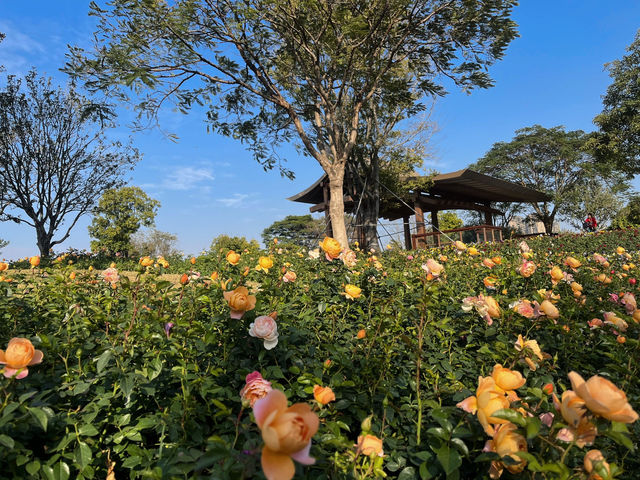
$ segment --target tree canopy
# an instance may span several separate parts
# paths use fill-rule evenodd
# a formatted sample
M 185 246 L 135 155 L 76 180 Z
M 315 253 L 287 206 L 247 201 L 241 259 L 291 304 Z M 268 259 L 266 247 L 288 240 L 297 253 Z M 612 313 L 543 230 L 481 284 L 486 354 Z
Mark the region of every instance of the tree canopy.
M 134 186 L 126 186 L 121 188 L 108 190 L 102 195 L 94 212 L 94 218 L 88 228 L 90 236 L 96 240 L 91 241 L 91 249 L 96 252 L 103 251 L 111 255 L 119 253 L 127 257 L 132 247 L 132 237 L 142 226 L 149 227 L 154 225 L 155 216 L 160 205 L 160 201 L 150 198 L 141 188 Z
M 553 200 L 530 204 L 535 218 L 543 223 L 547 233 L 551 233 L 557 214 L 571 216 L 576 204 L 575 198 L 585 194 L 585 189 L 592 181 L 607 187 L 620 182 L 624 182 L 624 178 L 610 168 L 595 165 L 593 158 L 584 148 L 589 136 L 581 130 L 567 131 L 561 126 L 546 128 L 539 125 L 533 125 L 516 131 L 513 139 L 509 142 L 497 142 L 471 169 L 547 193 Z
M 444 94 L 443 78 L 465 89 L 493 85 L 486 68 L 504 55 L 506 47 L 516 35 L 516 26 L 510 16 L 516 0 L 486 0 L 480 3 L 463 0 L 305 0 L 296 2 L 281 0 L 237 0 L 162 2 L 111 0 L 103 8 L 91 3 L 92 13 L 98 20 L 95 48 L 90 52 L 74 47 L 70 53 L 66 71 L 76 78 L 83 78 L 88 89 L 104 92 L 135 103 L 140 113 L 154 118 L 165 101 L 172 100 L 183 113 L 196 105 L 208 104 L 207 121 L 212 130 L 241 140 L 252 150 L 256 159 L 268 169 L 280 164 L 285 175 L 290 173 L 282 166 L 274 148 L 297 137 L 302 152 L 318 161 L 329 177 L 331 194 L 329 209 L 335 237 L 346 245 L 347 237 L 344 222 L 343 185 L 346 165 L 357 143 L 362 111 L 373 102 L 387 104 L 391 98 L 412 98 L 416 104 L 423 95 Z
M 636 35 L 635 39 L 627 49 L 627 54 L 620 60 L 615 60 L 606 66 L 613 81 L 603 98 L 603 112 L 594 118 L 594 122 L 601 130 L 595 133 L 590 143 L 598 159 L 602 162 L 615 161 L 620 169 L 632 173 L 640 173 L 640 29 Z
M 263 241 L 267 246 L 276 238 L 282 241 L 288 242 L 309 247 L 316 247 L 319 239 L 323 236 L 325 225 L 324 221 L 315 219 L 310 215 L 297 216 L 290 215 L 281 220 L 276 221 L 268 227 L 263 230 L 262 235 Z
M 36 230 L 38 248 L 43 256 L 49 255 L 51 248 L 67 239 L 79 218 L 90 210 L 103 191 L 120 185 L 122 173 L 137 161 L 137 152 L 117 142 L 110 142 L 106 139 L 104 122 L 107 106 L 86 100 L 71 87 L 65 90 L 53 88 L 49 79 L 39 77 L 33 70 L 24 78 L 24 84 L 14 76 L 9 76 L 5 89 L 0 92 L 0 220 L 10 220 L 29 225 Z M 54 238 L 61 228 L 60 237 Z

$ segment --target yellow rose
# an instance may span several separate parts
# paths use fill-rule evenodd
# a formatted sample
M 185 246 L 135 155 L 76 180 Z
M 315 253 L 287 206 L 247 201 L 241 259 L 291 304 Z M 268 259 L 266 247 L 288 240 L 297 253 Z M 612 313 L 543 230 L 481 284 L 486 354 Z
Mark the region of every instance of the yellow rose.
M 587 408 L 594 413 L 607 419 L 614 421 L 625 423 L 633 423 L 638 419 L 638 415 L 629 404 L 625 393 L 608 380 L 597 375 L 593 376 L 586 381 L 576 372 L 570 372 L 568 376 L 571 382 L 573 389 L 579 397 L 583 399 Z
M 625 253 L 625 249 L 623 247 L 619 246 L 616 249 L 616 253 L 620 255 L 623 255 Z
M 313 392 L 315 400 L 320 404 L 325 405 L 332 401 L 335 401 L 336 398 L 334 393 L 330 387 L 323 387 L 319 385 L 314 385 Z
M 488 313 L 490 317 L 495 318 L 500 316 L 501 314 L 501 310 L 499 305 L 496 300 L 492 297 L 487 295 L 484 299 L 484 300 L 488 308 L 487 313 Z
M 552 283 L 554 283 L 554 284 L 558 282 L 564 278 L 564 274 L 560 268 L 556 266 L 555 266 L 548 272 L 552 279 Z
M 572 427 L 578 427 L 586 412 L 586 408 L 584 400 L 578 396 L 573 390 L 568 390 L 563 392 L 561 401 L 560 402 L 554 393 L 553 400 L 555 408 L 560 411 L 564 420 Z
M 343 249 L 340 243 L 335 239 L 331 237 L 325 237 L 322 242 L 319 242 L 319 246 L 325 253 L 326 258 L 330 261 L 334 259 L 339 257 Z
M 467 245 L 460 241 L 455 241 L 454 244 L 455 248 L 459 251 L 463 251 L 467 249 Z
M 344 288 L 345 290 L 342 294 L 346 296 L 348 299 L 353 300 L 359 298 L 361 295 L 361 288 L 351 284 L 347 284 Z
M 248 294 L 249 292 L 247 288 L 243 286 L 239 286 L 232 291 L 226 291 L 222 293 L 231 310 L 231 318 L 236 319 L 240 319 L 246 311 L 254 310 L 256 302 L 256 297 Z
M 139 263 L 141 266 L 146 267 L 153 265 L 154 261 L 153 259 L 148 256 L 146 256 L 141 258 L 140 257 Z
M 264 444 L 261 457 L 261 465 L 266 478 L 270 480 L 278 479 L 291 480 L 296 472 L 292 457 L 297 461 L 306 465 L 311 465 L 316 461 L 308 454 L 312 436 L 318 431 L 319 421 L 318 416 L 313 412 L 308 404 L 298 403 L 288 407 L 286 395 L 282 391 L 273 389 L 265 397 L 256 401 L 253 408 L 256 423 L 261 431 Z
M 29 262 L 32 268 L 39 266 L 40 262 L 40 257 L 38 256 L 33 256 L 29 258 Z
M 255 270 L 261 271 L 260 270 L 266 273 L 268 273 L 269 269 L 273 267 L 273 260 L 269 257 L 260 256 L 258 261 L 258 265 Z
M 226 259 L 231 265 L 235 265 L 234 266 L 238 264 L 240 260 L 240 254 L 237 254 L 235 251 L 231 250 L 227 253 L 226 258 Z
M 41 363 L 43 356 L 42 351 L 36 350 L 30 340 L 23 338 L 14 337 L 9 342 L 6 351 L 0 350 L 0 364 L 5 364 L 4 371 L 4 376 L 10 378 L 15 376 L 18 380 L 28 375 L 28 370 L 26 367 Z
M 383 444 L 382 440 L 377 437 L 369 434 L 364 436 L 358 436 L 358 443 L 354 446 L 356 446 L 356 454 L 362 454 L 366 456 L 376 455 L 376 456 L 380 457 L 384 456 L 383 449 Z
M 477 249 L 477 248 L 472 246 L 467 249 L 468 254 L 472 256 L 478 255 L 479 253 Z
M 477 416 L 485 431 L 489 435 L 493 435 L 494 431 L 494 427 L 489 424 L 500 424 L 507 423 L 508 421 L 490 416 L 496 411 L 502 409 L 507 409 L 511 406 L 508 399 L 495 383 L 493 377 L 479 377 L 479 383 L 476 395 L 475 408 L 477 408 Z M 470 407 L 474 408 L 473 401 L 470 401 Z
M 522 387 L 526 381 L 522 376 L 520 372 L 508 369 L 499 364 L 496 364 L 493 369 L 492 374 L 492 378 L 494 379 L 496 386 L 505 391 L 511 391 Z
M 582 264 L 582 263 L 573 257 L 570 256 L 565 259 L 565 265 L 569 266 L 570 268 L 575 269 L 579 268 Z

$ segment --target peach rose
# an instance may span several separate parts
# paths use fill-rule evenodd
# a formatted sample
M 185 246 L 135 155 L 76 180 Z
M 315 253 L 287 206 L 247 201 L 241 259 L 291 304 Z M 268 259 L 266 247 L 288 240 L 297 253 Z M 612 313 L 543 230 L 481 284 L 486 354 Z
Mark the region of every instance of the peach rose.
M 231 250 L 226 254 L 226 259 L 230 264 L 234 266 L 238 264 L 240 260 L 240 254 L 239 254 L 232 250 Z
M 557 266 L 555 266 L 548 272 L 551 277 L 553 285 L 564 279 L 564 274 L 561 269 Z
M 527 382 L 522 376 L 520 372 L 503 367 L 501 364 L 496 364 L 493 369 L 492 374 L 492 378 L 494 379 L 496 386 L 505 391 L 512 391 L 522 387 Z
M 265 397 L 255 402 L 253 409 L 256 422 L 261 431 L 263 440 L 265 444 L 262 450 L 261 463 L 264 474 L 268 480 L 291 480 L 295 473 L 295 467 L 292 459 L 305 465 L 312 465 L 316 460 L 309 456 L 311 444 L 311 439 L 318 429 L 319 421 L 318 417 L 307 404 L 297 403 L 288 408 L 286 395 L 281 390 L 271 390 Z
M 491 436 L 494 434 L 494 428 L 491 424 L 499 424 L 506 423 L 508 421 L 490 416 L 496 411 L 502 409 L 506 409 L 510 407 L 510 402 L 504 393 L 496 384 L 492 377 L 479 377 L 478 382 L 478 387 L 475 396 L 468 397 L 456 405 L 458 407 L 469 413 L 476 414 L 486 433 Z
M 255 270 L 262 271 L 265 273 L 268 273 L 269 269 L 273 267 L 273 260 L 269 257 L 260 256 L 258 261 L 258 265 Z
M 607 324 L 614 325 L 616 329 L 617 329 L 623 332 L 627 330 L 628 326 L 627 322 L 620 318 L 613 312 L 603 312 L 604 319 L 604 323 Z
M 454 244 L 455 247 L 458 252 L 459 253 L 466 250 L 467 248 L 466 244 L 465 244 L 461 241 L 455 241 Z
M 584 468 L 586 472 L 590 474 L 588 478 L 591 480 L 602 480 L 602 477 L 597 473 L 592 470 L 597 467 L 604 470 L 608 476 L 610 472 L 610 467 L 600 450 L 593 449 L 586 453 L 583 462 Z
M 325 252 L 325 257 L 330 261 L 339 257 L 343 249 L 340 243 L 335 239 L 331 237 L 325 237 L 322 242 L 319 243 L 320 248 Z
M 353 300 L 359 298 L 361 295 L 361 288 L 351 284 L 347 284 L 344 288 L 345 290 L 342 294 L 346 296 L 347 299 Z
M 539 310 L 545 315 L 550 318 L 555 319 L 559 318 L 560 314 L 558 309 L 548 300 L 544 300 L 540 305 Z
M 283 282 L 287 283 L 291 283 L 295 282 L 297 278 L 297 274 L 294 272 L 290 270 L 289 270 L 284 273 L 284 274 L 282 278 Z
M 342 260 L 343 264 L 349 268 L 353 268 L 357 263 L 356 253 L 352 250 L 347 248 L 340 254 L 339 258 Z
M 440 276 L 444 269 L 443 265 L 442 265 L 435 260 L 430 258 L 426 262 L 426 263 L 422 265 L 422 269 L 426 271 L 428 275 L 430 274 L 434 279 Z
M 536 264 L 532 261 L 530 261 L 524 260 L 520 266 L 518 270 L 520 274 L 521 275 L 526 278 L 527 278 L 533 275 L 533 274 L 536 270 Z
M 535 315 L 534 309 L 530 301 L 525 299 L 518 302 L 513 306 L 513 310 L 519 314 L 525 317 L 530 319 L 534 317 Z
M 536 340 L 527 340 L 525 341 L 523 337 L 519 333 L 518 338 L 515 344 L 516 351 L 522 351 L 528 348 L 539 360 L 543 360 L 543 356 L 539 345 Z
M 272 390 L 271 383 L 263 378 L 258 371 L 254 371 L 246 376 L 246 385 L 241 389 L 240 394 L 242 401 L 244 407 L 250 406 L 253 407 L 256 401 L 264 397 Z
M 609 420 L 625 423 L 633 423 L 638 419 L 638 415 L 629 404 L 625 393 L 608 380 L 597 375 L 593 376 L 586 381 L 576 372 L 570 372 L 568 376 L 571 382 L 573 389 L 579 397 L 583 399 L 587 408 L 592 412 Z
M 250 324 L 249 332 L 250 336 L 262 339 L 264 340 L 264 345 L 265 349 L 270 350 L 276 346 L 278 342 L 278 337 L 277 324 L 274 318 L 275 317 L 275 313 L 270 316 L 260 316 L 255 319 L 253 323 Z
M 8 378 L 14 377 L 18 379 L 22 379 L 28 375 L 28 368 L 26 367 L 41 363 L 43 358 L 43 352 L 35 349 L 31 341 L 25 338 L 14 337 L 9 342 L 6 351 L 0 350 L 0 364 L 5 364 L 3 375 Z
M 491 259 L 489 258 L 484 258 L 482 263 L 483 263 L 484 266 L 491 269 L 492 268 L 497 264 Z
M 248 294 L 249 292 L 247 288 L 243 286 L 239 286 L 232 291 L 227 291 L 223 292 L 224 299 L 227 301 L 231 310 L 231 318 L 236 319 L 240 319 L 246 311 L 254 310 L 256 302 L 256 297 Z
M 114 285 L 117 281 L 118 283 L 119 277 L 118 270 L 110 267 L 110 268 L 105 269 L 102 273 L 102 277 L 105 282 Z
M 363 454 L 361 455 L 369 456 L 374 455 L 380 457 L 384 456 L 383 448 L 383 444 L 382 440 L 377 437 L 373 435 L 368 434 L 363 436 L 358 436 L 356 447 L 356 455 Z
M 330 387 L 323 387 L 319 385 L 314 385 L 313 392 L 315 400 L 319 403 L 325 405 L 332 401 L 336 400 L 335 394 Z
M 488 296 L 484 297 L 484 299 L 488 308 L 487 312 L 489 316 L 493 318 L 498 317 L 501 315 L 501 310 L 498 303 L 497 302 L 494 298 L 490 296 Z M 482 295 L 479 296 L 482 297 Z

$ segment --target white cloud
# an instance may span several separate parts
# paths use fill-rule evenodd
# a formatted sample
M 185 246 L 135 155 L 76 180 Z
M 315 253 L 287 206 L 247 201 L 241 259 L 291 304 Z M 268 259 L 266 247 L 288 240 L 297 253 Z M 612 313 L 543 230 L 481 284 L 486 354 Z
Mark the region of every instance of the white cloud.
M 162 186 L 163 188 L 171 190 L 190 190 L 198 186 L 203 182 L 212 182 L 215 178 L 211 169 L 207 168 L 182 167 L 174 169 L 163 181 Z
M 247 194 L 242 194 L 236 193 L 231 196 L 233 197 L 224 198 L 220 198 L 215 201 L 222 203 L 227 207 L 230 207 L 238 205 L 250 196 Z

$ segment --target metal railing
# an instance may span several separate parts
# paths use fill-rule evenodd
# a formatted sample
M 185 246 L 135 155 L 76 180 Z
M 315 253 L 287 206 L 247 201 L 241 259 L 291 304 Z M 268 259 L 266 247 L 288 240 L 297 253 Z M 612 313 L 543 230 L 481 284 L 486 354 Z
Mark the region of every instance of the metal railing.
M 439 247 L 453 243 L 453 241 L 458 240 L 465 242 L 473 242 L 475 237 L 475 243 L 503 241 L 502 228 L 490 225 L 478 225 L 474 226 L 446 230 L 411 234 L 412 249 L 418 248 Z

